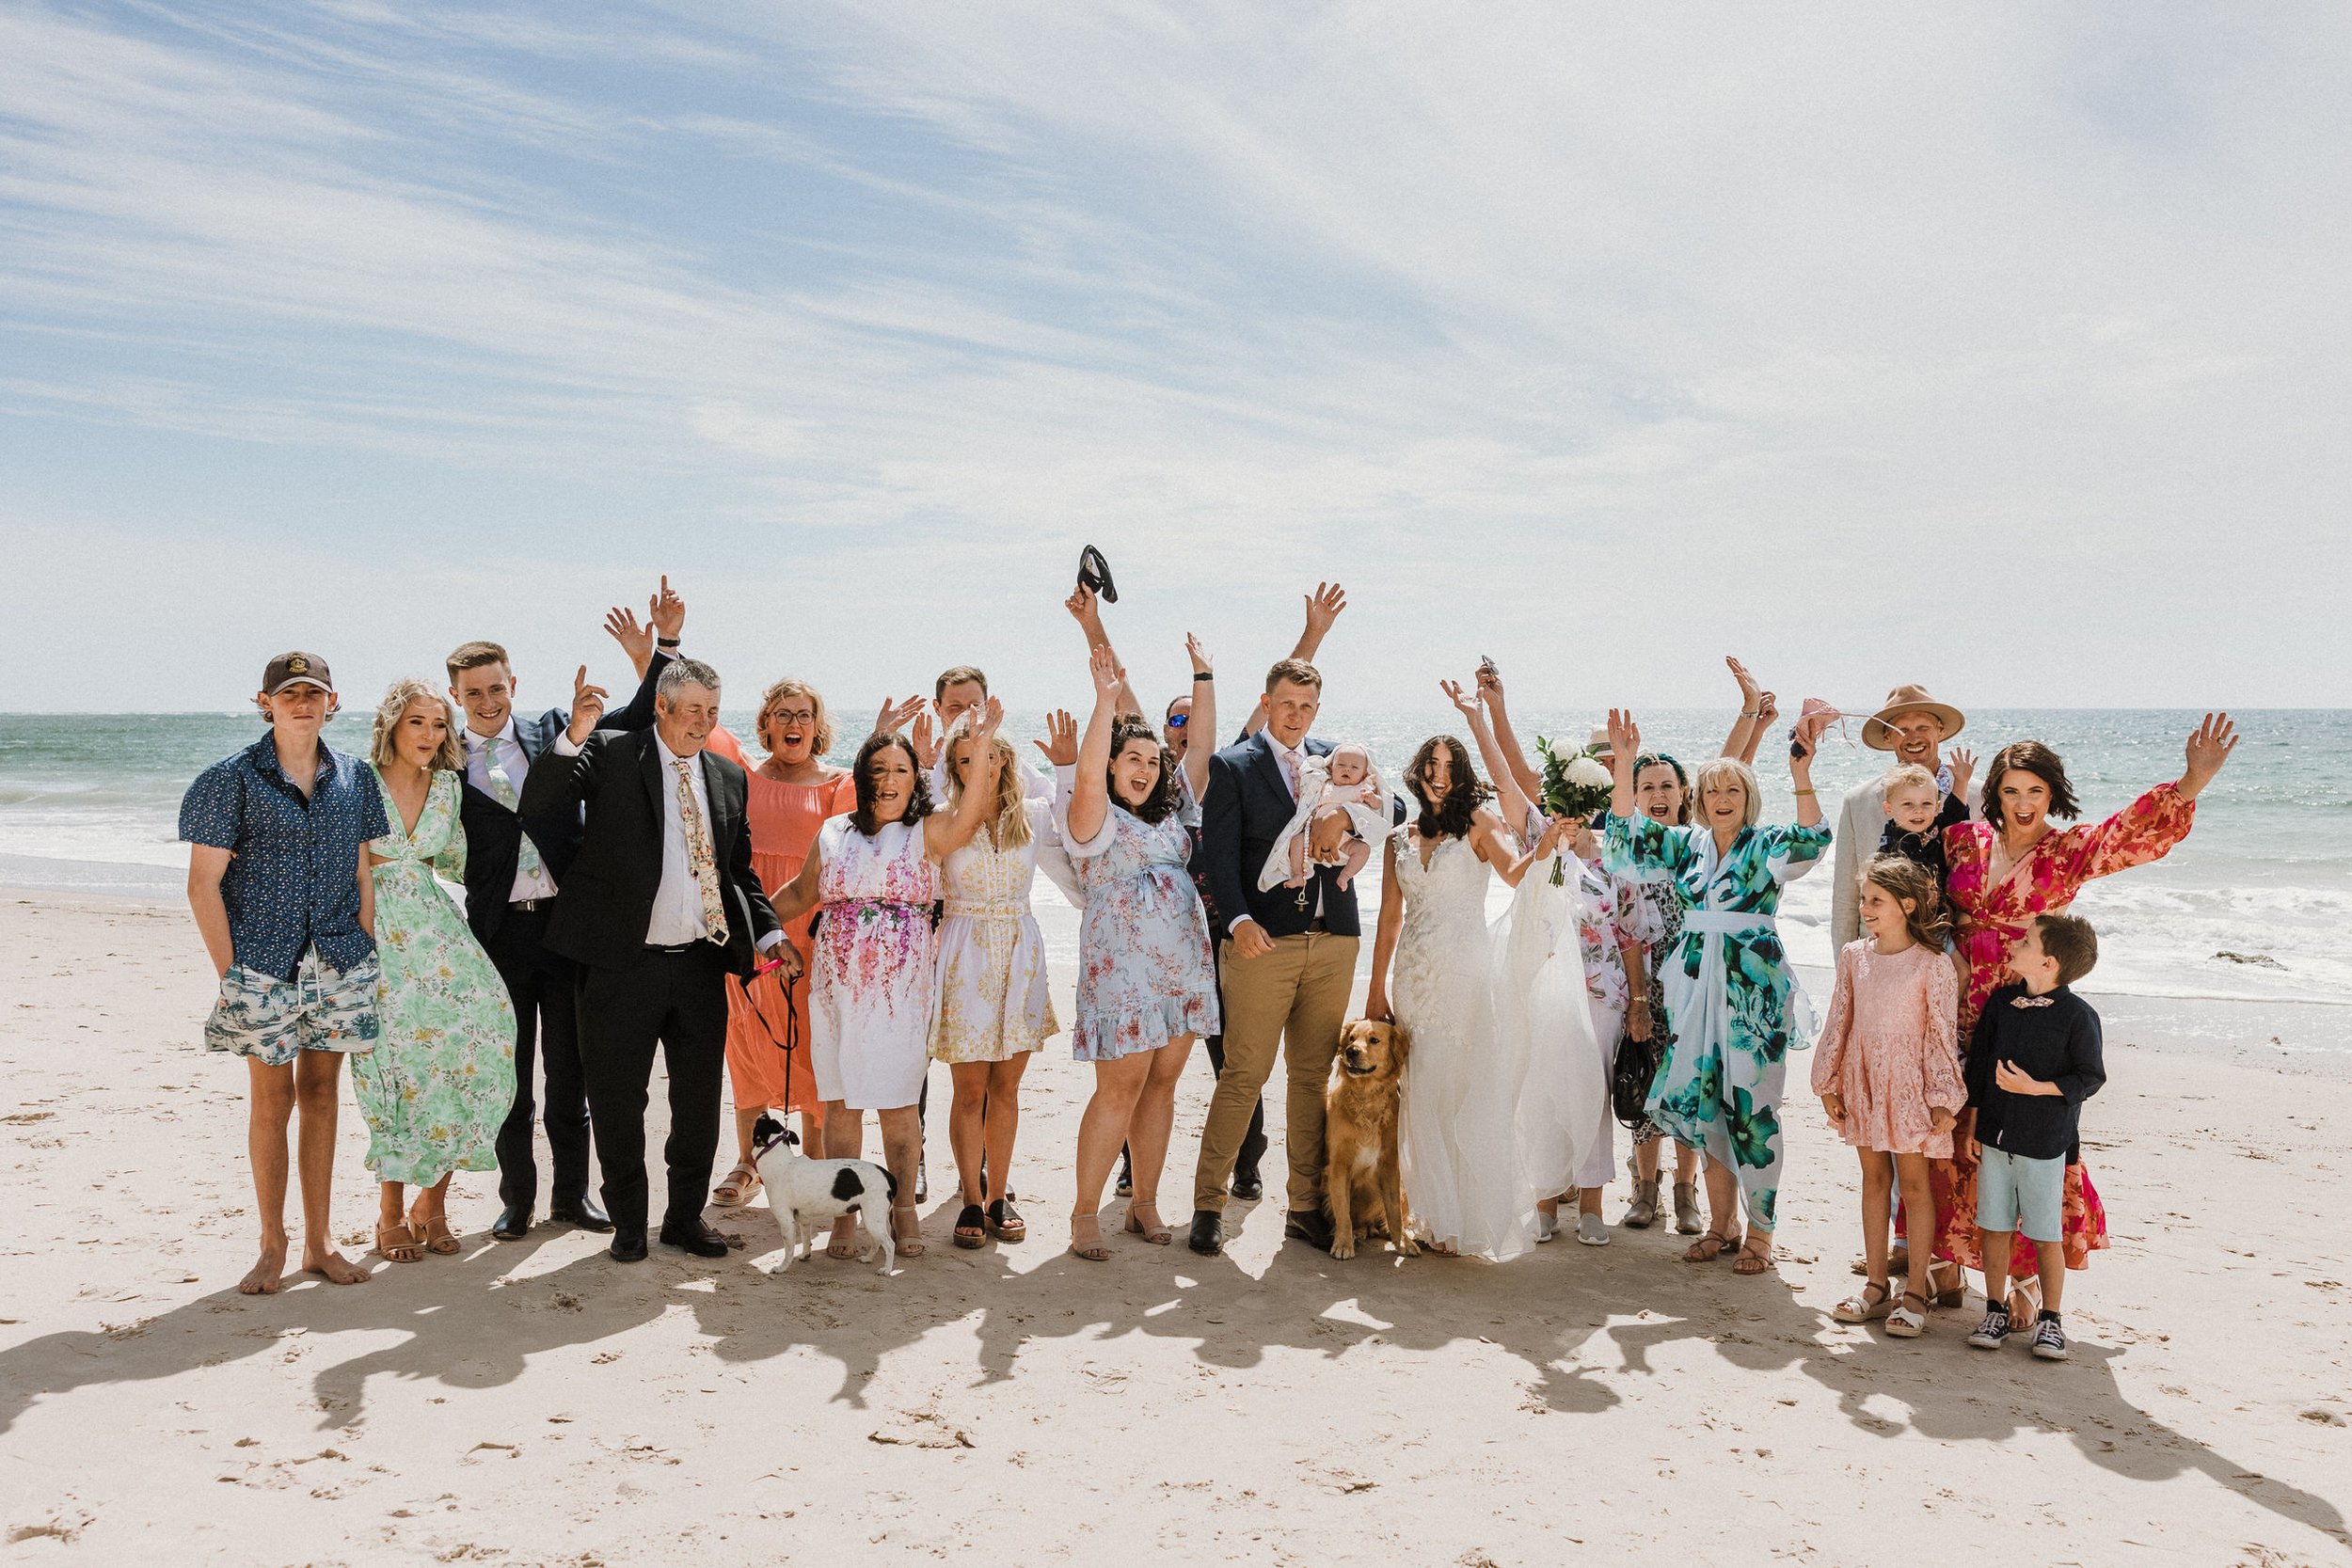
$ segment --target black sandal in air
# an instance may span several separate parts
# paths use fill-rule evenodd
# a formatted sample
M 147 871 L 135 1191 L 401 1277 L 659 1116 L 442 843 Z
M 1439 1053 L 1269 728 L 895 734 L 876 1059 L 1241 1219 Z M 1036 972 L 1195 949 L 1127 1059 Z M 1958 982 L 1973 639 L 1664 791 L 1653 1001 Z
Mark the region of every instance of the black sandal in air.
M 1092 590 L 1104 603 L 1117 603 L 1119 596 L 1105 559 L 1098 549 L 1090 545 L 1083 548 L 1078 574 L 1078 582 L 1081 587 Z

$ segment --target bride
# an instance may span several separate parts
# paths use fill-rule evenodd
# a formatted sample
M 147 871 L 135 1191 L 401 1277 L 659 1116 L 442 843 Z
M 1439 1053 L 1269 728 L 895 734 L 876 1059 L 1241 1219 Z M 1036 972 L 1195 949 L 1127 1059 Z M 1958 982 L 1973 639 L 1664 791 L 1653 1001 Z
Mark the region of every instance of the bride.
M 1465 744 L 1449 735 L 1424 741 L 1403 776 L 1419 816 L 1389 836 L 1367 1014 L 1399 1023 L 1409 1041 L 1401 1138 L 1404 1186 L 1415 1230 L 1438 1250 L 1504 1260 L 1533 1246 L 1536 1197 L 1570 1187 L 1583 1131 L 1597 1124 L 1600 1094 L 1574 926 L 1573 876 L 1550 881 L 1564 825 L 1553 822 L 1523 855 L 1499 815 L 1483 804 L 1492 792 L 1471 770 Z M 1485 910 L 1490 876 L 1518 890 L 1511 912 L 1490 929 Z

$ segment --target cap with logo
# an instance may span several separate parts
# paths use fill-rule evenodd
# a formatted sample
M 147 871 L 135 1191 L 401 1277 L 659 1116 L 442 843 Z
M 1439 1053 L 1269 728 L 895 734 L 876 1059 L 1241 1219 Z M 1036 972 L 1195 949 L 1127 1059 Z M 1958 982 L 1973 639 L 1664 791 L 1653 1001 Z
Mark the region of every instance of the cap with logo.
M 335 691 L 327 663 L 317 656 L 301 652 L 289 652 L 271 659 L 265 669 L 262 689 L 265 696 L 274 696 L 294 685 L 312 685 L 332 695 Z

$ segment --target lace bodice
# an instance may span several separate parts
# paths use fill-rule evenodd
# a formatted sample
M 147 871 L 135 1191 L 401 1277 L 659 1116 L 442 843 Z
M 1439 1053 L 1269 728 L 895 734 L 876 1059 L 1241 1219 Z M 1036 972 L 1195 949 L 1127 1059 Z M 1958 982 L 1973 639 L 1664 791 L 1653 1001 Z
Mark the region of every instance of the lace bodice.
M 1437 843 L 1424 868 L 1421 859 L 1421 845 L 1410 824 L 1393 830 L 1398 882 L 1406 900 L 1403 939 L 1440 934 L 1457 940 L 1466 934 L 1483 937 L 1486 927 L 1486 905 L 1490 868 L 1478 858 L 1467 838 L 1443 838 Z

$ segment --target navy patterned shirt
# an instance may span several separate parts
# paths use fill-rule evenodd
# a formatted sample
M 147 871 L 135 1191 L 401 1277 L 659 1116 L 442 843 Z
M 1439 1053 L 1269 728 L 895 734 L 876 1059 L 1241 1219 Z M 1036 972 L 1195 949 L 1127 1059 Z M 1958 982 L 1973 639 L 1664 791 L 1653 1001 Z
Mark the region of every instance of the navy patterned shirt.
M 266 734 L 254 745 L 203 770 L 183 797 L 178 836 L 188 843 L 230 849 L 233 857 L 219 885 L 231 930 L 235 962 L 251 972 L 292 979 L 306 949 L 315 946 L 323 961 L 339 972 L 372 955 L 374 943 L 359 923 L 358 860 L 362 846 L 390 831 L 373 774 L 356 758 L 319 743 L 317 774 L 308 800 L 280 769 L 274 736 Z

